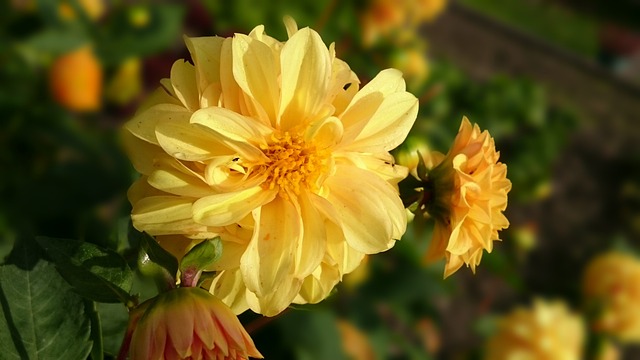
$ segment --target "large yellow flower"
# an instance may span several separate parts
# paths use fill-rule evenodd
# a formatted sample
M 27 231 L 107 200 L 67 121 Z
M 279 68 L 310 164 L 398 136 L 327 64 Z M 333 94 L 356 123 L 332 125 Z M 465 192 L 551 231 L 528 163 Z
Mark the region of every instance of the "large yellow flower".
M 583 283 L 583 291 L 587 299 L 595 308 L 597 315 L 594 320 L 594 327 L 597 331 L 606 333 L 616 338 L 622 342 L 631 343 L 640 343 L 640 261 L 631 255 L 615 252 L 611 252 L 599 256 L 592 260 L 585 271 Z
M 396 165 L 389 152 L 403 141 L 416 118 L 418 100 L 406 91 L 401 72 L 392 69 L 384 70 L 360 90 L 357 78 L 346 63 L 336 58 L 333 44 L 328 49 L 317 33 L 308 28 L 298 30 L 293 21 L 287 21 L 289 40 L 283 43 L 266 35 L 260 25 L 248 35 L 236 34 L 233 38 L 210 37 L 185 39 L 196 66 L 182 61 L 175 62 L 170 77 L 126 126 L 125 138 L 133 164 L 143 175 L 129 191 L 134 227 L 155 236 L 180 235 L 194 240 L 220 235 L 223 241 L 223 257 L 210 269 L 219 271 L 210 290 L 238 312 L 250 309 L 269 316 L 277 314 L 291 303 L 317 302 L 325 298 L 343 275 L 355 269 L 365 255 L 388 250 L 405 231 L 407 218 L 395 184 L 407 175 L 406 168 Z
M 473 271 L 480 262 L 484 250 L 491 252 L 493 248 L 493 241 L 499 239 L 498 231 L 508 227 L 509 223 L 503 213 L 507 205 L 507 194 L 511 188 L 511 183 L 506 177 L 507 165 L 498 162 L 499 154 L 495 149 L 494 140 L 487 131 L 481 132 L 477 125 L 472 126 L 465 116 L 451 148 L 446 156 L 438 152 L 422 153 L 423 163 L 428 170 L 426 174 L 417 174 L 418 160 L 406 159 L 413 175 L 423 181 L 423 194 L 419 205 L 435 219 L 434 235 L 425 257 L 429 262 L 445 257 L 446 261 L 444 276 L 447 277 L 456 271 L 464 264 L 471 267 Z
M 582 319 L 569 311 L 563 302 L 546 302 L 538 299 L 534 304 L 532 309 L 519 308 L 500 320 L 497 331 L 488 342 L 484 359 L 492 360 L 529 359 L 562 360 L 577 360 L 582 359 L 583 346 L 585 338 L 585 331 Z

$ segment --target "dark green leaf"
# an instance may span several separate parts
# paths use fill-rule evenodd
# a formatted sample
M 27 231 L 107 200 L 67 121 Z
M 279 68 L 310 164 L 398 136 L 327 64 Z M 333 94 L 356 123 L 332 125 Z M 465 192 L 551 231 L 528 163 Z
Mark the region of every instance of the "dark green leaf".
M 131 300 L 130 292 L 133 279 L 133 273 L 123 258 L 118 254 L 110 250 L 101 248 L 93 244 L 75 240 L 40 237 L 36 240 L 44 248 L 54 261 L 59 272 L 74 288 L 81 295 L 98 302 L 121 302 L 126 303 Z
M 53 264 L 38 258 L 38 249 L 34 242 L 20 242 L 9 257 L 7 263 L 0 267 L 0 305 L 2 309 L 0 316 L 0 358 L 5 359 L 86 359 L 91 350 L 90 331 L 90 322 L 86 312 L 83 299 L 73 291 L 55 269 Z
M 192 248 L 184 257 L 181 261 L 180 266 L 181 272 L 185 272 L 186 269 L 191 269 L 197 271 L 203 271 L 207 267 L 216 262 L 222 256 L 223 247 L 219 237 L 214 238 L 216 239 L 208 239 L 201 242 Z
M 33 36 L 24 43 L 23 46 L 42 52 L 57 54 L 63 54 L 78 48 L 85 44 L 89 43 L 89 39 L 81 32 L 76 29 L 53 29 L 49 28 Z
M 150 236 L 148 234 L 139 232 L 130 225 L 129 236 L 130 243 L 138 243 L 144 254 L 142 254 L 143 259 L 141 265 L 144 266 L 146 262 L 151 262 L 158 265 L 164 269 L 165 269 L 169 277 L 175 278 L 178 268 L 178 261 L 173 255 L 164 249 Z
M 101 321 L 99 313 L 98 314 L 96 303 L 92 301 L 85 299 L 85 307 L 87 310 L 88 317 L 90 318 L 91 324 L 91 330 L 90 337 L 93 342 L 93 345 L 91 351 L 91 360 L 103 360 L 104 358 L 103 336 L 102 333 Z
M 128 321 L 128 313 L 125 306 L 121 304 L 112 304 L 98 303 L 97 308 L 101 321 L 101 327 L 103 336 L 104 348 L 105 353 L 113 356 L 117 355 L 125 334 Z

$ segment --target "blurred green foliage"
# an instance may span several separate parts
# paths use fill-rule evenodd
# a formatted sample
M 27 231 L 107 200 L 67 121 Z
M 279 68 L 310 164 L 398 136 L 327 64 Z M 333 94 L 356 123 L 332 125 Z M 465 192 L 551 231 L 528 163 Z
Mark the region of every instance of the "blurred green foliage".
M 521 0 L 517 1 L 509 0 L 459 0 L 464 4 L 476 10 L 489 15 L 508 25 L 544 39 L 561 47 L 594 59 L 599 49 L 598 37 L 599 23 L 590 16 L 574 12 L 555 2 Z

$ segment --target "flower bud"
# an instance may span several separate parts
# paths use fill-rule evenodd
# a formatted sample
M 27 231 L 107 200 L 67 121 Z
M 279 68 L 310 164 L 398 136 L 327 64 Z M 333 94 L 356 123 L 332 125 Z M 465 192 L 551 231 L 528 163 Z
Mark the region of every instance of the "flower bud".
M 232 360 L 254 358 L 263 358 L 237 318 L 226 305 L 203 289 L 192 287 L 184 287 L 171 290 L 145 302 L 131 312 L 127 333 L 121 352 L 121 358 L 128 353 L 131 360 L 144 359 L 217 359 Z

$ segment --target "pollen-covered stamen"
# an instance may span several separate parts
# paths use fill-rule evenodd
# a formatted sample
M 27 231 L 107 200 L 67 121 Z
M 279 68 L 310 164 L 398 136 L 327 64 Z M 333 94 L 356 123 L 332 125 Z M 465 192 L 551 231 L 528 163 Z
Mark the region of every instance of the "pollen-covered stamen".
M 264 171 L 268 174 L 263 186 L 266 189 L 273 189 L 278 188 L 280 196 L 287 197 L 287 193 L 295 194 L 299 194 L 301 189 L 305 187 L 315 192 L 319 185 L 318 183 L 325 171 L 326 165 L 327 155 L 326 151 L 315 149 L 317 147 L 307 144 L 301 137 L 293 136 L 288 132 L 278 134 L 274 133 L 269 144 L 262 147 L 263 152 L 270 160 L 265 165 Z

